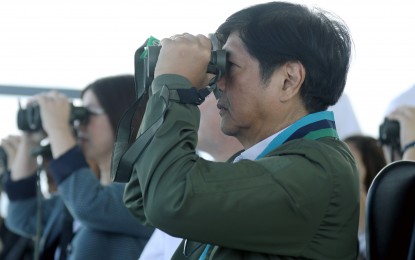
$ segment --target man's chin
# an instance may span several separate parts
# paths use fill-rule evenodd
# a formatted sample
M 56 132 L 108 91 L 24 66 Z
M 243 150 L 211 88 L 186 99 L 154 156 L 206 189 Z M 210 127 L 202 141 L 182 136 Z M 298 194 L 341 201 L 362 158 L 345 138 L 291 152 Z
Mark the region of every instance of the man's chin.
M 234 136 L 234 132 L 232 127 L 227 124 L 225 120 L 222 120 L 221 123 L 221 130 L 224 135 L 230 136 Z

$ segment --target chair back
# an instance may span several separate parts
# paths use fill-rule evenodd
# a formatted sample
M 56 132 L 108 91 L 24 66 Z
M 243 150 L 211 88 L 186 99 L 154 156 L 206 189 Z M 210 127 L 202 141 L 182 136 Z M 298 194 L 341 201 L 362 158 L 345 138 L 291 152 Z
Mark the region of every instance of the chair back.
M 415 182 L 415 161 L 397 161 L 386 166 L 380 171 L 373 181 L 368 191 L 366 207 L 366 233 L 367 255 L 368 259 L 373 260 L 384 260 L 388 259 L 403 260 L 413 259 L 415 247 Z

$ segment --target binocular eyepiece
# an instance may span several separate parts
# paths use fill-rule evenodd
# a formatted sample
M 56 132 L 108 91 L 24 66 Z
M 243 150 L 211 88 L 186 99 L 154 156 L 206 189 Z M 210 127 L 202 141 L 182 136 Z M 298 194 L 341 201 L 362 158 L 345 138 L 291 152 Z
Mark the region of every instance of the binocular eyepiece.
M 42 130 L 42 121 L 40 113 L 40 109 L 38 104 L 34 103 L 29 105 L 25 108 L 19 108 L 17 115 L 17 125 L 20 130 L 27 132 L 36 132 Z M 82 107 L 77 107 L 72 105 L 71 109 L 70 118 L 70 122 L 67 122 L 71 124 L 75 121 L 78 120 L 84 124 L 89 119 L 90 113 L 86 108 Z
M 207 72 L 208 73 L 214 74 L 220 78 L 221 76 L 225 74 L 227 66 L 227 56 L 226 51 L 222 50 L 211 51 L 211 57 L 210 61 L 208 65 Z M 149 77 L 154 78 L 154 72 L 155 68 L 161 48 L 161 46 L 148 46 L 147 59 L 145 59 L 147 75 Z
M 146 47 L 146 53 L 143 58 L 142 49 L 137 50 L 135 57 L 135 67 L 136 87 L 137 95 L 139 96 L 146 91 L 151 84 L 154 78 L 154 73 L 161 47 L 157 45 L 150 45 Z M 216 89 L 216 82 L 226 73 L 228 65 L 227 54 L 226 50 L 216 50 L 211 52 L 211 58 L 207 69 L 207 73 L 214 74 L 215 76 L 211 81 L 209 85 L 213 87 L 213 91 L 218 98 L 219 93 Z

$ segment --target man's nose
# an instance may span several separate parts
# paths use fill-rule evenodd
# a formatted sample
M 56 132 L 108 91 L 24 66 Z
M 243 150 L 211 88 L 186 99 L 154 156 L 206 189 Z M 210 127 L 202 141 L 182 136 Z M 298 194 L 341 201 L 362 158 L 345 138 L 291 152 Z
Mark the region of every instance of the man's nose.
M 217 81 L 217 88 L 219 89 L 220 93 L 224 92 L 226 83 L 226 79 L 225 78 L 227 77 L 223 76 Z

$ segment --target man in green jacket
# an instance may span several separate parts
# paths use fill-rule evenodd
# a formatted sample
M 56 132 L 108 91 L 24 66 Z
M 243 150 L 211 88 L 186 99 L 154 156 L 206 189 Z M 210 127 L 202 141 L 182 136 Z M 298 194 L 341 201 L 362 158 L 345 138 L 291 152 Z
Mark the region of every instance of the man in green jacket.
M 172 259 L 356 259 L 359 206 L 358 174 L 353 157 L 345 144 L 337 138 L 333 113 L 324 110 L 336 103 L 344 89 L 350 60 L 351 42 L 347 27 L 327 13 L 288 3 L 273 2 L 250 7 L 233 14 L 218 28 L 217 35 L 228 55 L 229 65 L 225 75 L 217 82 L 221 95 L 217 104 L 222 119 L 221 128 L 225 134 L 236 137 L 245 149 L 225 163 L 206 161 L 195 153 L 200 116 L 199 106 L 182 100 L 178 94 L 194 88 L 200 90 L 206 86 L 210 76 L 206 73 L 211 54 L 211 41 L 203 35 L 180 34 L 160 41 L 162 46 L 155 70 L 155 78 L 149 91 L 150 96 L 140 131 L 141 135 L 159 119 L 164 118 L 160 126 L 146 148 L 136 161 L 132 178 L 127 186 L 124 197 L 125 204 L 142 222 L 152 225 L 171 235 L 184 238 Z

